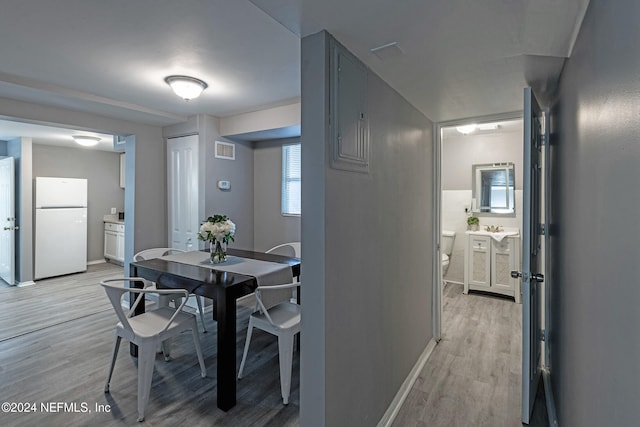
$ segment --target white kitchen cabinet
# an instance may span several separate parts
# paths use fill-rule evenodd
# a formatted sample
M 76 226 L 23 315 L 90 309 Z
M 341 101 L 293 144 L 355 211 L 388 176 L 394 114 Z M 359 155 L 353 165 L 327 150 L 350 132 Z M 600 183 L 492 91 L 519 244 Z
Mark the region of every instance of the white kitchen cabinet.
M 511 296 L 515 299 L 516 303 L 520 303 L 521 299 L 520 288 L 520 280 L 511 278 L 510 271 L 520 271 L 520 235 L 513 235 L 505 236 L 499 241 L 491 237 L 491 233 L 481 232 L 467 232 L 467 244 L 465 248 L 465 264 L 464 293 L 467 294 L 471 290 L 477 290 Z
M 108 222 L 105 222 L 104 233 L 104 258 L 111 261 L 115 261 L 119 263 L 124 263 L 124 224 L 120 224 Z

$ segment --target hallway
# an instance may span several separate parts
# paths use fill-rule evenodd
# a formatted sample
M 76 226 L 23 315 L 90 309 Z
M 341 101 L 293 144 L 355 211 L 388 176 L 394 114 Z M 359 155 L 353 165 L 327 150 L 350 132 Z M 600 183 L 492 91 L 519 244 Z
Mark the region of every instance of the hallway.
M 521 390 L 521 340 L 522 306 L 510 299 L 476 293 L 464 295 L 462 285 L 450 283 L 445 287 L 442 321 L 443 329 L 442 338 L 422 370 L 398 415 L 393 425 L 398 427 L 419 426 L 475 427 L 484 426 L 520 426 Z M 548 426 L 543 394 L 539 391 L 535 409 L 530 426 Z

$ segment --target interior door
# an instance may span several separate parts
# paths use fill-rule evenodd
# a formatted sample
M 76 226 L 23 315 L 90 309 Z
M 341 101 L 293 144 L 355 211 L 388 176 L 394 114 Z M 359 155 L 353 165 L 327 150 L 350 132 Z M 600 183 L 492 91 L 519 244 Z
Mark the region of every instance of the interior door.
M 542 273 L 542 261 L 540 231 L 541 223 L 541 161 L 541 151 L 545 129 L 544 116 L 530 87 L 524 89 L 524 142 L 523 183 L 523 229 L 522 252 L 522 272 L 512 272 L 513 277 L 522 277 L 523 347 L 522 346 L 522 422 L 528 424 L 530 419 L 541 374 L 541 308 L 542 304 L 541 283 L 544 279 Z
M 200 138 L 196 135 L 168 139 L 167 171 L 168 181 L 167 185 L 168 195 L 169 247 L 190 251 L 198 249 L 197 235 L 201 220 L 199 216 L 198 165 L 199 160 L 198 153 L 198 142 Z
M 14 168 L 14 158 L 8 157 L 0 160 L 0 223 L 2 228 L 0 230 L 0 277 L 10 285 L 14 285 L 15 281 L 15 203 Z

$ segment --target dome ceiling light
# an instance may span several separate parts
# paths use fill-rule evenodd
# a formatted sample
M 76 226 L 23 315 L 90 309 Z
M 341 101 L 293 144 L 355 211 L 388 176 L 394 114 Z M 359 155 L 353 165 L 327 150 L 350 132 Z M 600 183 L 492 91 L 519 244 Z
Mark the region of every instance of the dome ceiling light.
M 101 138 L 93 136 L 79 135 L 73 135 L 72 137 L 77 144 L 84 146 L 89 147 L 97 145 L 101 140 Z
M 475 124 L 470 124 L 468 125 L 458 126 L 457 125 L 456 130 L 464 135 L 471 133 L 476 130 L 477 125 Z
M 199 79 L 192 77 L 180 75 L 173 75 L 165 78 L 165 82 L 170 86 L 176 95 L 187 101 L 199 97 L 204 90 L 208 87 L 207 83 Z

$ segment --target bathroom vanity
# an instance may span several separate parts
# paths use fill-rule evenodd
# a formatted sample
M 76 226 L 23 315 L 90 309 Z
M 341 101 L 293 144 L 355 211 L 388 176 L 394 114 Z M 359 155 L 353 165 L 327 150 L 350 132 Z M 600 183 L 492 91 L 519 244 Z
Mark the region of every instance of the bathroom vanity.
M 516 304 L 521 302 L 520 280 L 511 278 L 510 271 L 520 271 L 520 237 L 518 229 L 506 229 L 501 232 L 475 231 L 466 231 L 467 242 L 465 248 L 464 294 L 468 294 L 469 290 L 476 290 L 495 293 L 514 297 Z

